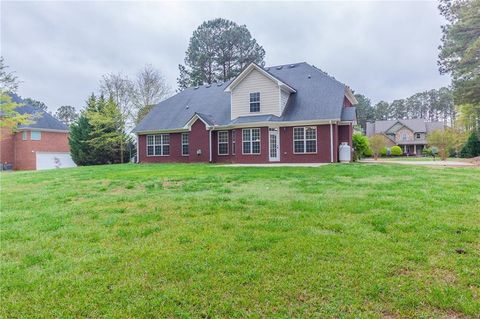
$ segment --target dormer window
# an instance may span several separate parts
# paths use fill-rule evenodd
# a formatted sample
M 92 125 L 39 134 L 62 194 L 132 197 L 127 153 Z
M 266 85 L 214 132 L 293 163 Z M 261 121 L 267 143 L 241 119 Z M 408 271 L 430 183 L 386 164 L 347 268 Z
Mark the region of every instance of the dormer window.
M 250 93 L 250 112 L 260 112 L 260 92 L 253 92 L 255 93 Z

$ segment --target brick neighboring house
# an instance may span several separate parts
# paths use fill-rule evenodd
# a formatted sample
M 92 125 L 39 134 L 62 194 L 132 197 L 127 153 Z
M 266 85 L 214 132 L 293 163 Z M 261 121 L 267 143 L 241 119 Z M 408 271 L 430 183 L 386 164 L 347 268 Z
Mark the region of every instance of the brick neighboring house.
M 426 146 L 428 144 L 426 140 L 427 135 L 431 132 L 438 129 L 444 129 L 445 125 L 443 122 L 428 122 L 424 119 L 410 119 L 406 120 L 388 120 L 371 122 L 367 122 L 366 129 L 366 135 L 371 136 L 375 134 L 381 134 L 385 135 L 387 143 L 387 148 L 396 145 L 400 146 L 403 150 L 404 154 L 413 155 L 421 155 L 423 150 Z
M 74 167 L 75 165 L 71 158 L 68 140 L 68 135 L 69 131 L 67 126 L 53 117 L 53 116 L 31 105 L 24 104 L 15 110 L 22 114 L 34 114 L 33 123 L 19 126 L 15 132 L 7 128 L 1 128 L 0 163 L 4 166 L 12 165 L 14 170 L 36 170 L 53 168 Z M 12 101 L 18 103 L 24 103 L 17 95 L 12 95 Z
M 317 68 L 304 62 L 263 68 L 252 63 L 234 79 L 226 83 L 218 83 L 188 88 L 155 106 L 134 130 L 137 136 L 137 161 L 142 163 L 183 162 L 245 163 L 305 163 L 338 162 L 339 146 L 343 141 L 352 146 L 352 128 L 356 121 L 356 100 L 350 88 Z

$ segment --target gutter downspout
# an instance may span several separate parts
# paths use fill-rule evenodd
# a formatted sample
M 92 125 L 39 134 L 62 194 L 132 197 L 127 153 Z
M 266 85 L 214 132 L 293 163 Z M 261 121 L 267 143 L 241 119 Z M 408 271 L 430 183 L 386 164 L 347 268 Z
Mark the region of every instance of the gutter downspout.
M 136 134 L 137 139 L 136 148 L 136 162 L 137 164 L 140 163 L 140 159 L 139 146 L 139 136 L 140 135 Z
M 330 121 L 330 162 L 333 163 L 333 132 L 332 121 Z
M 212 130 L 210 128 L 209 130 L 209 161 L 211 164 L 212 160 L 212 145 L 211 140 L 212 142 L 211 134 Z

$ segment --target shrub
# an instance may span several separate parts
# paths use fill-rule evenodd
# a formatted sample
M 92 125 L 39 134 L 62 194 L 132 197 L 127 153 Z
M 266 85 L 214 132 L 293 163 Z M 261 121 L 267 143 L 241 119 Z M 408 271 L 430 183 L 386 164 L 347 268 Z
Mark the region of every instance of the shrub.
M 460 157 L 466 158 L 477 157 L 475 156 L 480 156 L 480 139 L 479 137 L 480 133 L 472 132 L 469 137 L 466 143 L 460 152 Z
M 364 152 L 364 156 L 367 157 L 371 157 L 373 156 L 373 152 L 370 148 L 369 146 L 368 149 Z
M 398 146 L 393 146 L 391 149 L 391 155 L 394 156 L 401 156 L 403 154 L 402 149 Z
M 372 150 L 375 160 L 377 159 L 383 148 L 385 148 L 386 140 L 385 142 L 386 137 L 380 134 L 375 134 L 369 138 L 369 143 L 371 151 Z
M 354 161 L 356 161 L 361 158 L 365 156 L 365 152 L 369 149 L 368 141 L 367 137 L 359 133 L 355 133 L 357 134 L 353 134 L 352 140 L 354 151 L 354 158 L 353 156 Z
M 387 154 L 387 149 L 388 148 L 384 147 L 380 150 L 380 155 L 382 156 L 386 156 Z

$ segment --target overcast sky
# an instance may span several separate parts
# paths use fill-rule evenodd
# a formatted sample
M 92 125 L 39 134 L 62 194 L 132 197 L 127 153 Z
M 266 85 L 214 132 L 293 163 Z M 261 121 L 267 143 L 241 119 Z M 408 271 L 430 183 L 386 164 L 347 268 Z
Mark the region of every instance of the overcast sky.
M 221 17 L 246 25 L 253 36 L 266 51 L 266 65 L 274 65 L 305 61 L 318 67 L 348 85 L 357 92 L 365 94 L 375 102 L 406 97 L 417 92 L 448 85 L 450 81 L 449 77 L 439 75 L 436 63 L 443 19 L 439 14 L 436 2 L 259 2 L 255 3 L 237 2 L 58 2 L 9 2 L 1 1 L 1 54 L 23 82 L 18 92 L 22 97 L 30 97 L 45 102 L 52 112 L 61 105 L 71 105 L 79 109 L 84 107 L 84 102 L 90 93 L 98 91 L 98 84 L 102 74 L 121 71 L 132 77 L 147 62 L 162 71 L 172 88 L 176 90 L 176 79 L 178 75 L 178 64 L 182 63 L 191 33 L 205 20 Z

